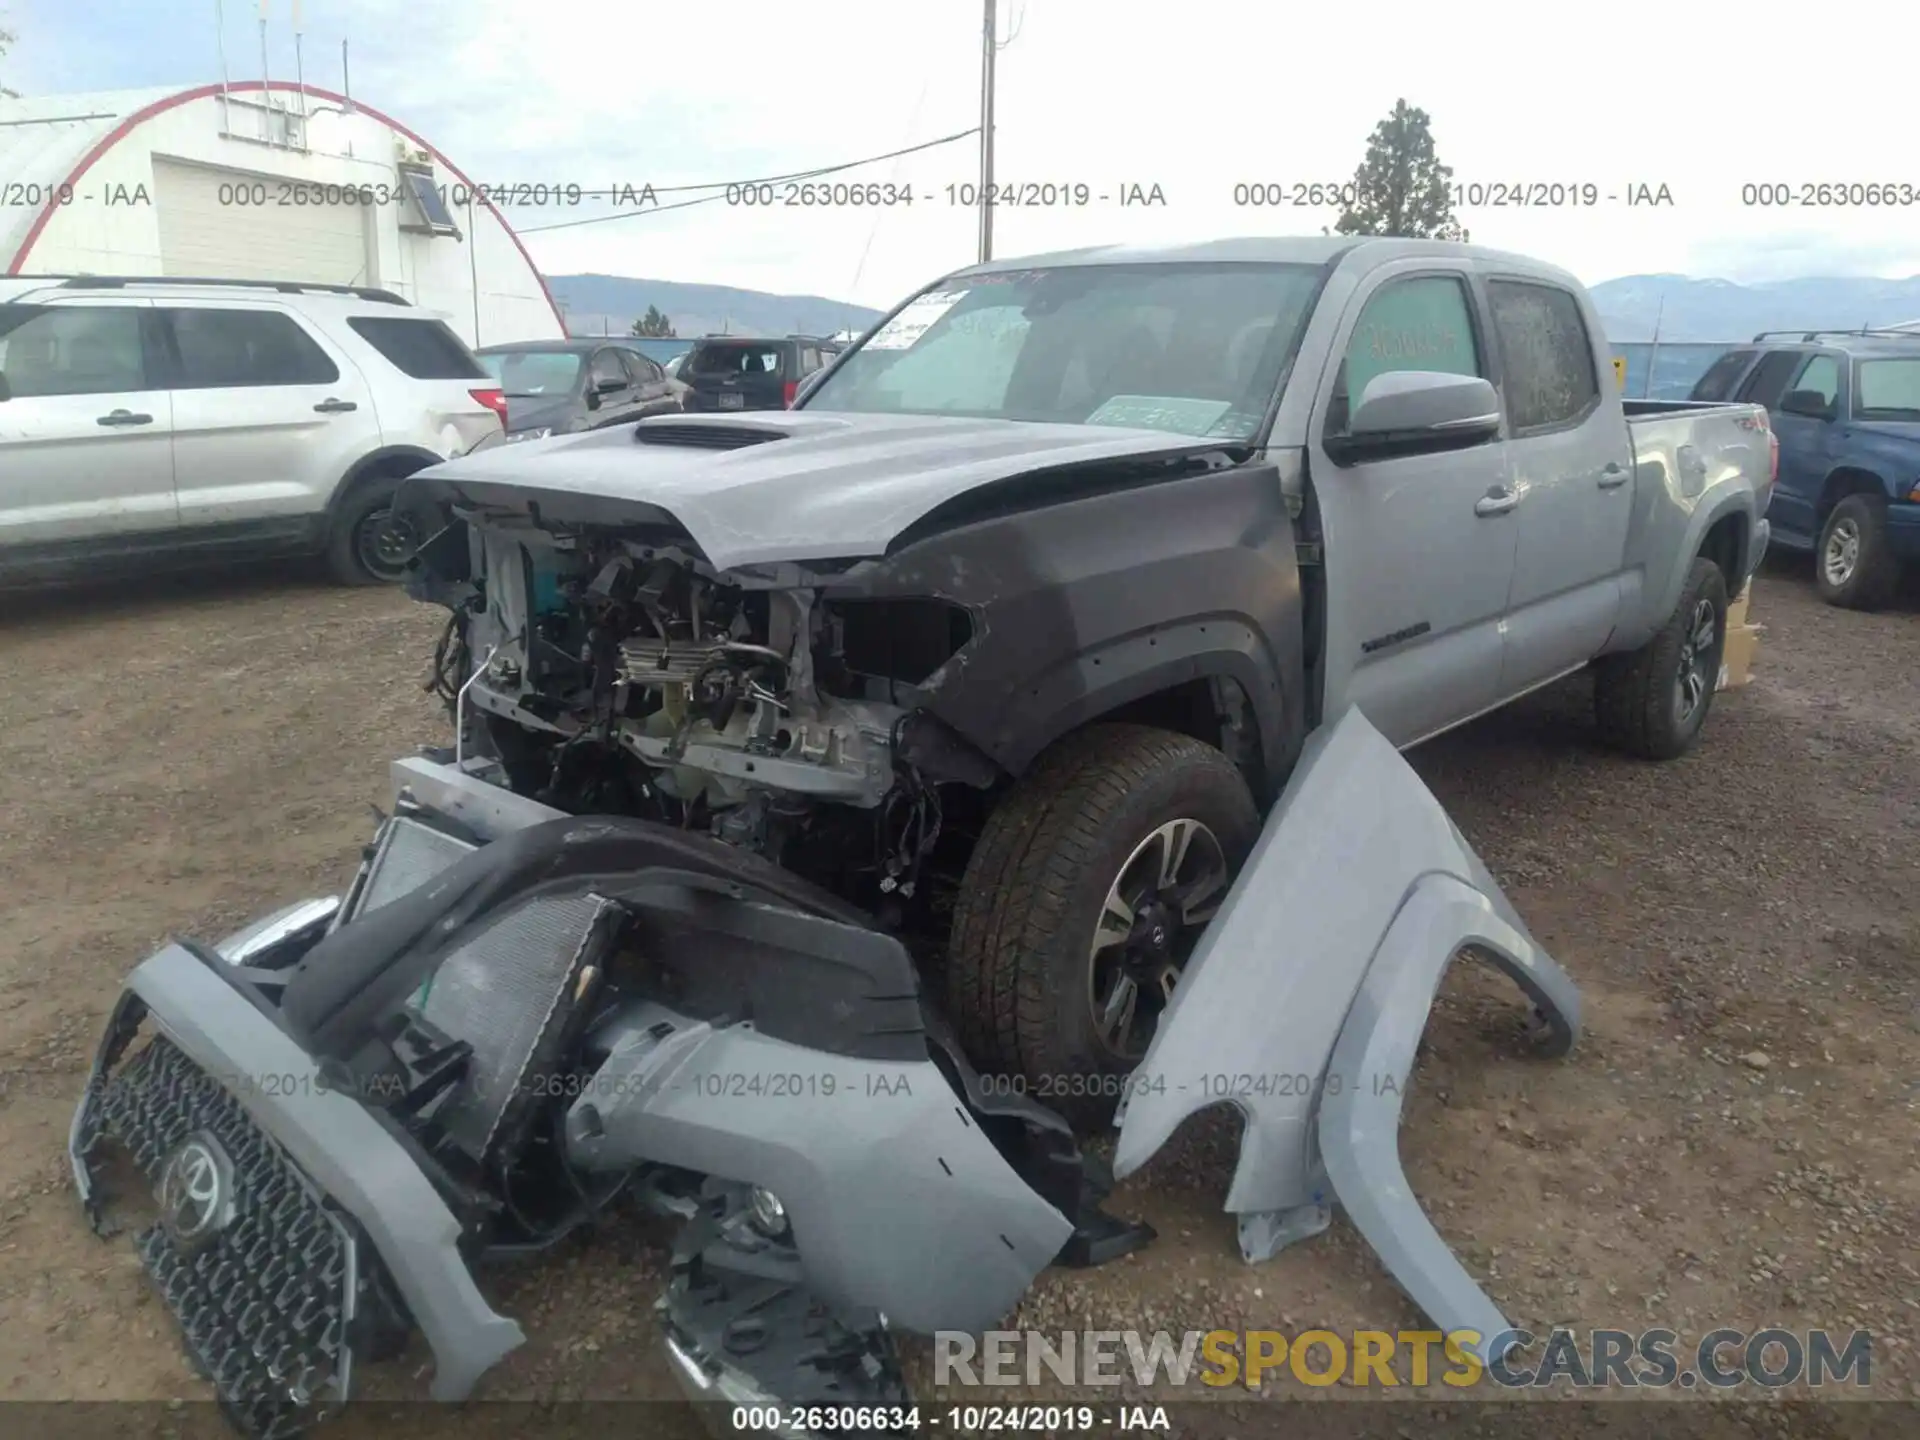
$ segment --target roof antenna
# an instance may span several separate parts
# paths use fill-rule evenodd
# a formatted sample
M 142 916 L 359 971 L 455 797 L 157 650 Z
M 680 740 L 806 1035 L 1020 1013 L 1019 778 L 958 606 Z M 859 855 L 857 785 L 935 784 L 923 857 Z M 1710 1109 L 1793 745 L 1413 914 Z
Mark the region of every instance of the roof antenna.
M 292 21 L 296 75 L 296 89 L 299 96 L 300 113 L 304 122 L 308 117 L 307 98 L 304 88 L 304 74 L 302 52 L 302 34 L 300 5 L 299 0 L 291 0 Z M 303 128 L 302 141 L 304 146 L 306 136 Z
M 344 37 L 341 42 L 342 88 L 343 109 L 346 115 L 351 116 L 355 113 L 351 95 L 348 40 Z
M 221 74 L 222 122 L 224 134 L 230 132 L 229 91 L 229 73 L 224 48 L 224 0 L 215 0 L 216 24 L 216 42 Z
M 259 24 L 262 103 L 270 112 L 273 108 L 270 84 L 268 78 L 268 28 L 269 0 L 260 0 L 259 9 Z M 272 143 L 269 130 L 268 143 Z

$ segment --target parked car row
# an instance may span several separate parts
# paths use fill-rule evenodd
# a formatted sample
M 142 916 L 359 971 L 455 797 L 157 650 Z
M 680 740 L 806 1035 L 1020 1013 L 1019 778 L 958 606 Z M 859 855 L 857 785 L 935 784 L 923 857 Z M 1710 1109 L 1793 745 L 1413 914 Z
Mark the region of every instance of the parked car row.
M 397 581 L 422 538 L 390 504 L 401 478 L 490 442 L 527 440 L 591 430 L 685 410 L 779 408 L 839 347 L 812 337 L 711 337 L 692 342 L 672 368 L 691 368 L 685 379 L 623 338 L 540 341 L 470 349 L 445 322 L 378 288 L 168 277 L 0 276 L 0 586 L 86 581 L 108 564 L 168 568 L 217 559 L 319 554 L 343 584 Z
M 1866 610 L 1881 607 L 1892 597 L 1904 570 L 1920 562 L 1920 332 L 1900 329 L 1863 329 L 1850 331 L 1762 332 L 1750 345 L 1728 351 L 1697 381 L 1690 398 L 1702 402 L 1740 401 L 1765 407 L 1781 448 L 1778 482 L 1768 514 L 1774 539 L 1785 548 L 1814 554 L 1814 579 L 1822 599 L 1837 606 Z
M 114 277 L 0 277 L 0 584 L 83 579 L 124 562 L 178 563 L 246 555 L 321 553 L 343 583 L 379 583 L 397 580 L 419 539 L 390 514 L 393 491 L 402 477 L 465 451 L 501 427 L 507 403 L 497 385 L 451 328 L 388 291 L 353 287 Z

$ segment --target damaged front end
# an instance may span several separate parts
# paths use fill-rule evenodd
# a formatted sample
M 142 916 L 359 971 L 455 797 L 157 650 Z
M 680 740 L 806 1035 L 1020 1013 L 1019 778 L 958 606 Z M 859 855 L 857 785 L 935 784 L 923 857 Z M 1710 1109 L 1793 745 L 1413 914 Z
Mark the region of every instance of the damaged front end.
M 1091 1263 L 1151 1237 L 1099 1212 L 1102 1189 L 1064 1122 L 1030 1101 L 989 1096 L 922 1000 L 908 954 L 830 896 L 738 849 L 639 820 L 565 817 L 440 758 L 395 763 L 395 802 L 344 901 L 303 901 L 212 947 L 175 940 L 134 969 L 110 1022 L 70 1135 L 73 1172 L 86 1211 L 103 1234 L 131 1219 L 139 1252 L 201 1371 L 247 1435 L 288 1436 L 352 1394 L 357 1367 L 392 1355 L 416 1328 L 433 1350 L 435 1399 L 458 1400 L 524 1339 L 517 1323 L 492 1311 L 473 1276 L 489 1260 L 541 1251 L 628 1200 L 683 1222 L 661 1318 L 673 1364 L 695 1399 L 880 1404 L 904 1397 L 891 1332 L 984 1328 L 1012 1308 L 1046 1265 Z

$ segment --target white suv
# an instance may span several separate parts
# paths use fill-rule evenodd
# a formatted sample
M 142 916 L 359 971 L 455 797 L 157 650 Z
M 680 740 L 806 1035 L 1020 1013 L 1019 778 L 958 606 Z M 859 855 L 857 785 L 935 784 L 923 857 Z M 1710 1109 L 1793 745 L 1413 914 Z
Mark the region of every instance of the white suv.
M 469 450 L 503 428 L 505 401 L 496 383 L 451 328 L 388 291 L 254 282 L 76 277 L 0 277 L 0 586 L 86 577 L 101 560 L 175 563 L 201 556 L 323 553 L 337 579 L 355 585 L 395 581 L 418 540 L 390 510 L 394 487 L 407 474 Z

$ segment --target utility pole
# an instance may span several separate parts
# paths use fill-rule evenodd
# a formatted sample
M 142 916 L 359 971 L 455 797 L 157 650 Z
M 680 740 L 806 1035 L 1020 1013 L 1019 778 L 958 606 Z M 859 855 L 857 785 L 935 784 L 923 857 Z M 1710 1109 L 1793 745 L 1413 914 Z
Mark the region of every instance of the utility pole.
M 993 149 L 994 143 L 994 104 L 995 62 L 997 50 L 996 25 L 996 0 L 985 0 L 983 35 L 980 153 L 979 232 L 979 260 L 982 264 L 992 259 L 992 202 L 994 179 Z

